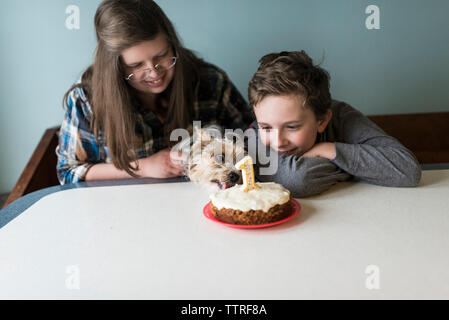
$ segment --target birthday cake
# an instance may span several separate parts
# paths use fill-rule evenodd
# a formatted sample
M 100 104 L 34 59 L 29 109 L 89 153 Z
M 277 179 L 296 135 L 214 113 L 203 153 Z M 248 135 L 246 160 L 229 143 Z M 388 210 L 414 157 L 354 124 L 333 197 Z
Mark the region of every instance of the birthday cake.
M 290 192 L 281 185 L 273 182 L 257 183 L 257 187 L 248 190 L 247 185 L 236 185 L 228 189 L 222 190 L 210 195 L 211 205 L 211 210 L 215 218 L 221 221 L 228 223 L 244 225 L 263 224 L 274 222 L 282 219 L 286 217 L 290 214 L 292 209 Z

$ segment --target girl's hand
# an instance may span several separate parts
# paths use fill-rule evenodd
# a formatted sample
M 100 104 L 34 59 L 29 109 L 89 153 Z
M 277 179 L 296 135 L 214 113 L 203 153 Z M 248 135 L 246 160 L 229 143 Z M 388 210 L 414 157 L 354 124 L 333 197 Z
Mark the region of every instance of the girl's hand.
M 326 158 L 330 160 L 335 159 L 336 155 L 335 143 L 327 142 L 323 142 L 315 145 L 309 150 L 307 152 L 302 155 L 307 158 L 313 157 L 317 157 Z
M 167 178 L 185 175 L 185 166 L 179 161 L 172 161 L 169 149 L 164 149 L 148 157 L 139 160 L 139 174 L 143 177 L 163 178 Z

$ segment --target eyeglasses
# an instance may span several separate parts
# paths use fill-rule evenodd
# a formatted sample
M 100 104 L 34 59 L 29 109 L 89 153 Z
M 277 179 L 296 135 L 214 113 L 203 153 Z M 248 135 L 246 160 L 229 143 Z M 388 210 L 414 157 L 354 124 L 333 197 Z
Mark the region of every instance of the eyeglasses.
M 152 68 L 146 68 L 135 72 L 130 74 L 126 77 L 125 76 L 125 80 L 130 81 L 141 81 L 148 77 L 153 69 L 160 72 L 164 72 L 170 69 L 175 66 L 178 57 L 174 56 L 174 57 L 167 58 L 161 61 Z

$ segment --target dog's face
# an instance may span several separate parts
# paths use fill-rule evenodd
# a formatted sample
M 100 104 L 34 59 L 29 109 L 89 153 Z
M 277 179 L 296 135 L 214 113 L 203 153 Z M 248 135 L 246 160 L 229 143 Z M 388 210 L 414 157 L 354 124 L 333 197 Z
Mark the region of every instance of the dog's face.
M 242 183 L 242 179 L 240 171 L 235 168 L 235 164 L 239 161 L 246 155 L 245 150 L 243 145 L 243 141 L 232 141 L 229 137 L 221 138 L 217 138 L 202 129 L 196 129 L 196 137 L 191 148 L 188 169 L 188 175 L 190 180 L 206 188 L 210 191 L 216 191 L 220 189 L 225 189 Z

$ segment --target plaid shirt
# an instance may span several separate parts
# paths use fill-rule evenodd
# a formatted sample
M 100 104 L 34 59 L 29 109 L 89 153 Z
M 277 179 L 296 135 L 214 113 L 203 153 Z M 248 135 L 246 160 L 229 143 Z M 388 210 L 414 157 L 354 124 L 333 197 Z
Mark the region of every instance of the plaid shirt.
M 56 152 L 58 158 L 57 169 L 57 175 L 61 184 L 72 183 L 84 180 L 87 170 L 96 163 L 111 163 L 110 154 L 106 143 L 100 132 L 100 137 L 96 137 L 91 130 L 92 108 L 82 88 L 74 88 L 68 95 L 66 114 L 60 129 L 58 146 Z M 199 82 L 193 110 L 193 120 L 200 120 L 202 126 L 217 124 L 225 128 L 235 129 L 240 128 L 244 130 L 249 126 L 254 119 L 253 115 L 247 104 L 224 71 L 212 65 L 209 65 L 201 69 Z M 137 158 L 144 158 L 168 147 L 163 134 L 163 124 L 153 112 L 134 99 L 134 111 L 137 139 L 142 142 L 140 147 L 136 149 Z

